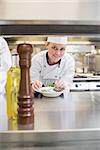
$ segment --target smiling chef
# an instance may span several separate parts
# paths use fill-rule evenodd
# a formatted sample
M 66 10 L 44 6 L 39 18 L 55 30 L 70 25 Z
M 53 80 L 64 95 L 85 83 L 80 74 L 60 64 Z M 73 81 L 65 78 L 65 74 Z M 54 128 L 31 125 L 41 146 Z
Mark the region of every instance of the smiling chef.
M 45 46 L 47 50 L 42 51 L 37 54 L 33 56 L 32 61 L 32 63 L 30 71 L 31 82 L 33 91 L 34 91 L 42 87 L 43 86 L 48 86 L 52 84 L 53 84 L 58 91 L 66 90 L 70 89 L 70 87 L 72 83 L 74 74 L 75 66 L 74 60 L 72 56 L 68 54 L 66 49 L 67 43 L 67 37 L 65 36 L 49 36 L 45 44 Z

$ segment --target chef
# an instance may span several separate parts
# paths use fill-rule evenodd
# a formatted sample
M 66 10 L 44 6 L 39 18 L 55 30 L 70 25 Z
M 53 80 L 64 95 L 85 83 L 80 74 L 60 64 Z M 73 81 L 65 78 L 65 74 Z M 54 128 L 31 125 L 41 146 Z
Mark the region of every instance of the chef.
M 5 89 L 7 74 L 7 72 L 11 66 L 11 56 L 8 45 L 4 38 L 0 37 L 0 129 L 1 131 L 4 130 L 8 129 L 8 123 L 7 119 L 8 121 L 6 109 L 7 108 L 6 104 Z
M 66 90 L 70 89 L 70 87 L 72 83 L 74 74 L 74 70 L 75 66 L 74 60 L 72 56 L 68 54 L 66 49 L 67 43 L 67 37 L 65 36 L 49 36 L 45 44 L 45 46 L 47 50 L 42 51 L 39 53 L 33 56 L 32 61 L 30 72 L 30 73 L 32 88 L 34 91 L 38 89 L 43 86 L 48 86 L 53 84 L 58 91 L 65 90 L 66 88 Z
M 4 94 L 5 92 L 5 86 L 6 82 L 7 72 L 11 66 L 11 56 L 8 45 L 4 38 L 0 37 L 0 94 Z

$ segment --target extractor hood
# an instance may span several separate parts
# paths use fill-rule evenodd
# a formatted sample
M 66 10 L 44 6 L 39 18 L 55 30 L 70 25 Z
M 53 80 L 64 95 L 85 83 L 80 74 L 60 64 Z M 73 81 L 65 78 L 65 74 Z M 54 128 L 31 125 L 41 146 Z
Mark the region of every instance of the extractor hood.
M 1 20 L 0 23 L 0 35 L 10 35 L 8 36 L 15 35 L 88 35 L 100 35 L 100 21 L 95 22 L 89 21 L 59 21 L 61 20 L 56 21 L 50 20 L 52 21 L 40 20 L 29 20 L 31 21 L 23 20 L 24 21 L 16 20 Z

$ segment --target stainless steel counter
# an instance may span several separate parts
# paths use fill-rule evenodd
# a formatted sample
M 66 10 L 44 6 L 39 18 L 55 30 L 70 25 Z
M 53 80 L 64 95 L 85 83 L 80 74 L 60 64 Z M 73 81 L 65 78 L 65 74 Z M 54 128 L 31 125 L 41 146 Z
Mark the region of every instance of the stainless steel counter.
M 0 132 L 0 149 L 5 149 L 9 150 L 13 149 L 14 150 L 18 150 L 24 147 L 24 150 L 31 150 L 33 146 L 36 150 L 38 149 L 42 149 L 44 148 L 48 150 L 53 149 L 61 149 L 75 150 L 79 148 L 79 150 L 82 149 L 87 150 L 95 150 L 100 149 L 100 91 L 95 91 L 97 92 L 77 92 L 65 93 L 64 97 L 50 98 L 43 97 L 41 98 L 35 98 L 34 101 L 34 108 L 35 108 L 34 112 L 35 116 L 34 121 L 34 129 L 32 130 L 18 130 L 16 123 L 13 122 L 15 121 L 6 122 L 8 123 L 8 127 L 7 127 L 1 131 Z M 10 147 L 7 148 L 7 147 L 9 143 Z
M 59 98 L 44 98 L 35 100 L 35 130 L 58 130 L 56 129 L 60 130 L 73 129 L 98 128 L 100 127 L 100 109 L 99 94 L 100 92 L 94 92 L 96 93 L 90 92 L 92 93 L 85 92 L 81 93 L 72 92 L 74 93 L 65 94 L 67 95 L 63 97 L 65 98 L 57 97 Z

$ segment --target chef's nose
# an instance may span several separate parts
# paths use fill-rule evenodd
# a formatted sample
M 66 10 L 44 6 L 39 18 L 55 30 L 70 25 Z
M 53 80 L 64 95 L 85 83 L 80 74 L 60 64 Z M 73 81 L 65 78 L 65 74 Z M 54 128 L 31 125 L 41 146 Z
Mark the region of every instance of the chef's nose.
M 56 54 L 59 55 L 61 54 L 61 51 L 60 50 L 56 50 Z

